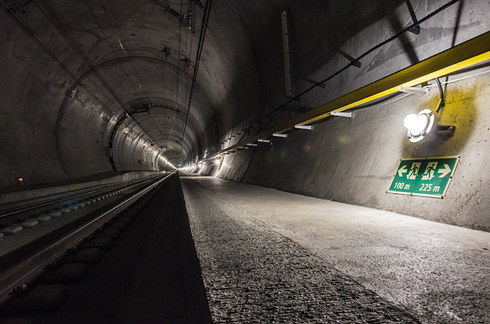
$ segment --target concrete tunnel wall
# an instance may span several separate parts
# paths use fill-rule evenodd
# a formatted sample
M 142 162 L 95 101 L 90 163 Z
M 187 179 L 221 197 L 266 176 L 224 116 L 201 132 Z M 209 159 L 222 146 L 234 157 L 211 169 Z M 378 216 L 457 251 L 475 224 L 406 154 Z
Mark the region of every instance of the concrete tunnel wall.
M 53 0 L 49 2 L 28 2 L 11 7 L 8 3 L 1 4 L 0 21 L 0 187 L 15 187 L 17 177 L 23 177 L 27 184 L 52 183 L 110 171 L 168 169 L 165 158 L 177 164 L 194 162 L 265 128 L 322 104 L 490 30 L 487 14 L 490 10 L 490 2 L 485 0 L 458 1 L 422 24 L 420 35 L 408 33 L 363 58 L 361 68 L 351 67 L 327 83 L 325 89 L 317 88 L 284 109 L 270 113 L 285 101 L 281 11 L 289 11 L 293 77 L 293 91 L 297 93 L 349 63 L 340 50 L 354 57 L 409 25 L 412 19 L 405 0 L 346 0 L 338 1 L 248 0 L 214 1 L 192 104 L 187 118 L 187 104 L 199 34 L 193 34 L 153 1 L 86 2 Z M 488 97 L 488 74 L 447 84 L 447 105 L 442 112 L 442 121 L 456 125 L 457 129 L 452 139 L 437 138 L 419 145 L 409 145 L 401 121 L 406 113 L 437 105 L 438 91 L 432 86 L 430 96 L 397 96 L 355 112 L 354 120 L 331 118 L 316 124 L 313 133 L 293 131 L 288 139 L 274 139 L 273 148 L 265 146 L 227 156 L 221 167 L 205 165 L 202 173 L 328 199 L 395 211 L 448 223 L 489 230 L 488 154 L 488 112 L 484 105 Z M 461 162 L 444 200 L 397 196 L 385 193 L 400 158 L 461 154 Z M 415 15 L 420 19 L 450 1 L 411 0 Z M 485 71 L 486 65 L 448 77 L 448 82 Z M 200 26 L 203 12 L 200 8 L 196 24 Z
M 125 117 L 113 106 L 118 105 L 101 83 L 94 73 L 83 73 L 83 64 L 76 58 L 70 56 L 68 50 L 54 34 L 45 34 L 31 37 L 2 10 L 0 41 L 2 48 L 0 52 L 1 69 L 0 134 L 0 145 L 2 149 L 0 165 L 1 171 L 0 186 L 5 187 L 13 186 L 18 177 L 24 178 L 26 184 L 52 183 L 113 170 L 109 161 L 109 140 L 113 127 L 119 119 Z M 151 147 L 148 135 L 137 125 L 128 125 L 118 130 L 113 149 L 115 162 L 122 168 L 118 170 L 150 170 L 167 169 L 162 162 L 156 160 L 158 153 L 156 148 Z M 22 17 L 25 21 L 36 21 L 36 13 L 33 9 Z M 41 24 L 29 26 L 41 34 L 50 28 Z M 43 51 L 43 46 L 36 42 L 37 39 L 51 47 Z M 81 65 L 77 72 L 82 72 L 79 78 L 74 76 L 77 64 Z M 51 55 L 60 55 L 55 59 L 49 55 L 55 48 L 58 52 Z
M 253 54 L 247 39 L 234 36 L 247 33 L 239 17 L 240 7 L 247 4 L 216 1 L 195 90 L 193 94 L 192 108 L 187 115 L 187 106 L 199 33 L 193 33 L 179 24 L 178 20 L 155 2 L 149 1 L 142 3 L 128 0 L 111 3 L 68 1 L 5 3 L 1 5 L 0 16 L 0 140 L 0 188 L 16 187 L 19 176 L 23 178 L 25 184 L 53 183 L 114 170 L 169 170 L 166 159 L 176 164 L 203 154 L 204 149 L 212 147 L 220 136 L 247 113 L 246 106 L 257 106 L 254 96 L 241 94 L 244 87 L 256 93 L 257 73 L 248 71 L 246 78 L 239 72 L 247 66 L 254 66 Z M 200 27 L 203 11 L 199 8 L 196 25 Z M 152 111 L 144 111 L 141 106 L 152 105 Z M 244 66 L 234 67 L 238 59 Z M 184 123 L 187 128 L 183 139 Z M 247 102 L 240 101 L 246 96 Z
M 406 115 L 427 108 L 436 109 L 440 93 L 432 81 L 429 95 L 402 94 L 354 111 L 354 119 L 331 117 L 315 125 L 312 132 L 296 130 L 289 132 L 288 139 L 272 138 L 272 146 L 264 144 L 226 156 L 216 176 L 237 181 L 261 185 L 311 196 L 402 213 L 436 221 L 490 231 L 490 174 L 488 170 L 490 158 L 490 112 L 488 105 L 490 95 L 488 63 L 440 80 L 445 83 L 446 105 L 440 113 L 441 124 L 457 126 L 453 137 L 434 135 L 420 143 L 409 143 L 402 120 Z M 301 105 L 313 107 L 372 82 L 489 30 L 490 26 L 487 14 L 490 10 L 490 1 L 465 1 L 446 10 L 436 18 L 422 25 L 420 35 L 410 34 L 385 46 L 362 61 L 361 68 L 352 67 L 326 84 L 326 89 L 318 88 L 301 100 Z M 461 160 L 444 199 L 386 194 L 400 158 L 445 156 L 460 155 Z M 308 35 L 316 34 L 315 39 L 327 38 L 330 30 L 314 28 L 320 17 L 303 17 L 291 9 L 293 51 L 304 51 L 311 55 L 297 58 L 320 63 L 307 75 L 296 75 L 294 82 L 296 89 L 305 89 L 304 78 L 319 80 L 346 65 L 345 58 L 338 55 L 325 62 L 320 59 L 329 51 L 308 40 Z M 393 34 L 393 19 L 378 20 L 341 44 L 341 49 L 355 57 Z M 419 1 L 416 10 L 417 17 L 422 17 L 439 5 L 431 1 Z M 406 26 L 409 20 L 408 11 L 402 6 L 394 13 Z M 203 171 L 208 175 L 217 171 L 209 164 Z M 314 22 L 310 25 L 302 23 L 305 18 Z M 280 96 L 283 90 L 278 88 L 275 95 Z

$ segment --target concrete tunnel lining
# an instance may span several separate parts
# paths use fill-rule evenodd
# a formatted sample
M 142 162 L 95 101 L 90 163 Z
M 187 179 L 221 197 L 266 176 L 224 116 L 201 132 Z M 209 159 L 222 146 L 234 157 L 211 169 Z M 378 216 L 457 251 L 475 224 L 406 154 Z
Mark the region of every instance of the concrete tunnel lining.
M 316 315 L 310 306 L 315 304 L 320 318 L 335 307 L 346 317 L 362 312 L 383 316 L 370 305 L 400 306 L 414 322 L 487 319 L 483 306 L 488 300 L 488 245 L 485 240 L 490 230 L 490 148 L 490 109 L 490 64 L 488 60 L 440 77 L 446 104 L 437 116 L 439 124 L 455 126 L 455 133 L 432 133 L 420 143 L 410 143 L 402 121 L 406 115 L 437 107 L 441 94 L 434 79 L 420 84 L 428 94 L 396 93 L 352 108 L 353 118 L 329 117 L 314 121 L 312 130 L 287 129 L 287 137 L 262 136 L 269 141 L 245 148 L 234 147 L 265 132 L 375 82 L 490 32 L 489 0 L 345 0 L 341 1 L 247 0 L 200 0 L 212 6 L 199 62 L 195 62 L 205 8 L 197 8 L 196 33 L 182 22 L 191 1 L 161 0 L 11 1 L 0 3 L 0 200 L 14 196 L 21 205 L 35 192 L 40 200 L 47 194 L 95 184 L 122 184 L 131 179 L 141 179 L 188 166 L 186 177 L 171 175 L 173 196 L 158 191 L 159 198 L 146 213 L 153 219 L 137 230 L 147 244 L 152 242 L 144 228 L 153 234 L 159 248 L 147 247 L 156 256 L 162 248 L 186 258 L 162 235 L 179 232 L 169 226 L 168 215 L 191 225 L 190 246 L 198 255 L 210 309 L 225 321 L 233 314 L 257 319 L 257 308 L 269 319 L 283 306 L 284 321 Z M 458 155 L 459 161 L 443 199 L 387 193 L 401 159 L 438 157 Z M 292 97 L 286 91 L 281 13 L 288 12 Z M 339 277 L 357 289 L 351 294 L 340 288 L 337 298 L 330 298 L 339 286 Z M 143 306 L 163 305 L 160 299 L 144 300 L 129 292 Z M 164 257 L 150 257 L 166 270 L 175 272 Z M 418 19 L 424 19 L 417 30 L 401 32 Z M 168 278 L 154 271 L 161 285 Z M 157 288 L 161 294 L 176 300 L 167 291 Z M 363 299 L 366 294 L 374 298 L 372 305 Z M 232 147 L 225 156 L 215 153 Z M 150 288 L 154 281 L 144 277 Z M 133 250 L 141 249 L 128 241 Z M 65 312 L 77 317 L 68 307 Z M 184 269 L 176 262 L 175 269 Z
M 22 18 L 22 22 L 28 24 L 25 16 L 34 17 L 34 22 L 28 21 L 31 23 L 29 32 L 36 30 L 37 34 L 42 29 L 41 35 L 35 35 L 37 42 L 52 42 L 53 47 L 45 46 L 53 58 L 64 52 L 60 57 L 57 63 L 62 65 L 65 71 L 72 75 L 74 70 L 80 71 L 86 69 L 88 63 L 89 73 L 95 70 L 89 66 L 96 66 L 110 59 L 120 60 L 122 52 L 111 46 L 114 45 L 115 38 L 108 41 L 104 38 L 105 35 L 100 35 L 98 30 L 97 23 L 90 21 L 88 25 L 84 25 L 84 20 L 80 16 L 80 7 L 76 6 L 68 8 L 65 6 L 57 4 L 56 8 L 49 8 L 43 12 L 48 15 L 36 14 L 30 12 L 35 11 L 34 8 L 27 8 Z M 139 55 L 163 55 L 160 48 L 168 47 L 171 48 L 179 48 L 179 46 L 175 46 L 176 42 L 174 30 L 180 29 L 177 22 L 158 19 L 157 25 L 164 23 L 162 27 L 148 28 L 144 26 L 141 27 L 149 32 L 139 34 L 143 35 L 142 43 L 135 41 L 134 50 L 129 46 L 134 43 L 122 45 L 125 40 L 129 43 L 128 39 L 123 39 L 120 45 L 125 47 L 123 52 Z M 119 30 L 110 24 L 110 20 L 106 21 L 107 24 L 100 27 L 111 27 L 101 33 L 117 35 L 118 33 L 133 34 L 132 27 L 139 29 L 138 25 L 143 21 L 149 21 L 142 19 L 138 20 L 135 16 L 128 15 L 136 20 L 127 24 L 134 26 L 129 28 L 127 32 Z M 159 17 L 161 13 L 155 11 L 154 5 L 150 5 L 143 11 L 146 11 L 146 17 L 150 16 Z M 192 116 L 198 114 L 193 119 L 199 121 L 203 120 L 206 121 L 209 117 L 202 118 L 203 108 L 191 111 Z M 83 50 L 87 48 L 85 56 L 90 57 L 89 61 L 83 59 L 79 60 L 79 55 L 76 54 L 77 50 Z M 181 53 L 186 48 L 182 47 L 178 59 L 174 53 L 167 58 L 171 61 L 177 61 L 180 65 Z M 102 95 L 101 106 L 109 106 L 113 105 L 106 95 Z M 163 37 L 159 33 L 168 29 L 172 31 L 166 34 L 170 35 L 163 43 L 159 40 Z M 100 170 L 99 169 L 88 166 L 87 171 L 89 174 Z M 188 73 L 184 73 L 181 68 L 176 72 L 181 74 L 180 78 L 184 77 L 188 78 Z M 68 45 L 56 49 L 56 46 L 60 45 L 65 41 L 69 41 Z M 56 17 L 56 9 L 63 13 L 63 17 Z M 187 57 L 193 56 L 192 49 L 187 49 Z M 49 23 L 50 18 L 54 19 L 57 23 L 52 26 Z M 215 76 L 217 71 L 224 71 L 224 68 L 214 69 L 213 73 Z M 40 4 L 32 4 L 32 6 L 39 8 Z M 96 88 L 102 89 L 102 87 L 97 83 Z M 101 90 L 96 90 L 92 92 L 97 94 Z M 53 29 L 53 33 L 49 34 L 49 29 Z M 71 90 L 65 91 L 71 96 Z M 185 106 L 185 98 L 181 103 Z M 112 47 L 108 51 L 107 45 Z M 212 135 L 213 142 L 216 136 Z M 216 116 L 211 119 L 217 120 Z M 11 15 L 16 13 L 9 12 Z M 41 24 L 44 28 L 40 29 Z M 203 106 L 209 106 L 208 103 Z M 71 59 L 68 55 L 72 55 Z M 77 63 L 80 67 L 76 67 Z M 200 105 L 197 101 L 196 105 Z M 28 179 L 33 177 L 29 176 Z M 124 6 L 119 8 L 125 8 Z M 215 62 L 220 62 L 221 60 Z
M 112 170 L 106 149 L 113 136 L 113 156 L 117 168 L 139 170 L 156 168 L 155 159 L 165 154 L 156 149 L 165 146 L 168 139 L 178 142 L 183 116 L 168 134 L 160 136 L 158 129 L 168 127 L 158 116 L 155 123 L 146 114 L 131 114 L 131 102 L 173 101 L 185 115 L 199 31 L 193 34 L 162 8 L 151 2 L 135 5 L 132 1 L 70 4 L 53 1 L 47 4 L 32 2 L 19 9 L 3 4 L 2 34 L 4 79 L 12 80 L 2 92 L 1 112 L 10 121 L 0 129 L 2 147 L 8 152 L 0 162 L 4 171 L 2 187 L 12 186 L 19 175 L 33 183 L 48 183 Z M 488 6 L 485 2 L 412 1 L 413 13 L 420 18 L 449 3 L 448 7 L 421 25 L 421 32 L 417 35 L 410 33 L 381 48 L 361 62 L 361 68 L 351 67 L 324 88 L 317 88 L 298 102 L 269 117 L 263 117 L 288 100 L 284 95 L 280 12 L 287 9 L 290 14 L 293 67 L 293 87 L 296 92 L 308 87 L 310 83 L 334 72 L 347 61 L 340 51 L 355 57 L 371 46 L 394 34 L 413 20 L 405 1 L 358 2 L 326 3 L 312 1 L 307 5 L 277 0 L 264 5 L 261 1 L 214 1 L 194 97 L 190 111 L 189 130 L 181 141 L 184 152 L 177 154 L 178 144 L 170 144 L 173 164 L 183 164 L 201 159 L 219 149 L 272 124 L 327 101 L 453 46 L 488 30 L 483 14 Z M 227 157 L 227 166 L 218 176 L 268 185 L 310 195 L 410 213 L 427 218 L 421 210 L 414 212 L 387 202 L 402 201 L 401 206 L 409 206 L 410 202 L 399 197 L 381 196 L 384 183 L 376 184 L 376 198 L 353 198 L 341 192 L 333 192 L 320 158 L 337 171 L 345 161 L 336 157 L 349 153 L 354 161 L 377 161 L 375 153 L 354 153 L 336 146 L 327 135 L 316 141 L 317 134 L 302 134 L 300 143 L 292 138 L 291 144 L 275 141 L 275 153 L 258 150 L 252 158 L 241 152 L 242 158 Z M 457 136 L 438 148 L 392 149 L 408 156 L 436 153 L 459 154 L 468 148 Z M 326 121 L 330 126 L 316 128 L 329 133 L 340 123 L 344 138 L 356 141 L 355 128 L 375 122 L 369 114 L 359 113 L 360 121 Z M 477 98 L 475 118 L 467 122 L 466 143 L 472 143 L 471 136 L 479 136 L 476 141 L 486 139 L 479 129 L 484 121 Z M 276 169 L 267 177 L 260 175 L 254 169 L 270 159 Z M 318 159 L 318 163 L 309 166 L 309 175 L 290 166 L 289 159 L 298 165 L 311 159 Z M 130 133 L 111 132 L 117 121 L 127 112 L 135 122 L 124 121 L 117 127 Z M 310 142 L 315 143 L 307 158 L 289 145 L 300 147 Z M 487 228 L 486 221 L 467 221 L 458 222 L 469 227 Z M 351 175 L 339 171 L 348 183 L 357 182 Z M 373 139 L 380 138 L 377 132 L 364 127 Z M 203 10 L 199 8 L 196 25 L 200 26 Z M 458 223 L 454 218 L 444 216 L 440 221 Z M 383 174 L 389 173 L 392 165 L 385 163 Z M 367 179 L 378 179 L 367 168 Z M 35 170 L 40 161 L 44 161 L 42 172 Z M 262 121 L 249 129 L 243 129 L 256 120 Z M 270 175 L 285 173 L 275 181 Z M 35 117 L 28 107 L 37 107 Z M 484 89 L 473 93 L 484 97 Z M 386 110 L 387 117 L 394 112 Z M 428 205 L 441 205 L 430 201 Z

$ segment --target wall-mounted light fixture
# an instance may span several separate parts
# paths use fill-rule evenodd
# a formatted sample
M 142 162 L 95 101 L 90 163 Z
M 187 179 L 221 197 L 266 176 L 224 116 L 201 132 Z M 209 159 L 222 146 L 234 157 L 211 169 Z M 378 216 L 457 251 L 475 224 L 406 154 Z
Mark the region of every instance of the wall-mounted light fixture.
M 403 122 L 404 125 L 407 129 L 407 135 L 410 141 L 415 143 L 420 141 L 427 136 L 432 129 L 435 121 L 435 115 L 433 111 L 429 109 L 425 109 L 416 114 L 410 114 L 406 116 Z
M 263 143 L 269 143 L 272 141 L 265 139 L 259 139 L 256 141 Z
M 408 130 L 407 135 L 410 141 L 414 143 L 422 140 L 435 128 L 440 133 L 444 133 L 450 136 L 455 132 L 455 126 L 451 125 L 439 125 L 437 116 L 436 116 L 445 105 L 445 95 L 441 83 L 437 77 L 435 80 L 438 86 L 440 94 L 440 99 L 435 112 L 430 109 L 425 109 L 416 114 L 410 114 L 405 117 L 403 123 Z M 421 94 L 428 93 L 419 88 L 412 87 L 408 88 L 404 87 L 399 87 L 399 90 L 404 92 L 412 92 Z M 409 91 L 405 90 L 410 89 Z

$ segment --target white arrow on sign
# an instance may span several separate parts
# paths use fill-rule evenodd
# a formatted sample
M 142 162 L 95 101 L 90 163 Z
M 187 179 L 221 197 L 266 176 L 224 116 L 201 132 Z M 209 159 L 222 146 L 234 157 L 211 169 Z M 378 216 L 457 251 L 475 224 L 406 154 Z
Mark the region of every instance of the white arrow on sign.
M 448 175 L 451 171 L 451 169 L 448 164 L 444 164 L 444 168 L 437 171 L 441 174 L 439 177 L 440 178 L 442 178 Z
M 403 177 L 403 174 L 408 172 L 407 167 L 406 165 L 403 165 L 402 168 L 399 169 L 398 172 L 399 177 Z

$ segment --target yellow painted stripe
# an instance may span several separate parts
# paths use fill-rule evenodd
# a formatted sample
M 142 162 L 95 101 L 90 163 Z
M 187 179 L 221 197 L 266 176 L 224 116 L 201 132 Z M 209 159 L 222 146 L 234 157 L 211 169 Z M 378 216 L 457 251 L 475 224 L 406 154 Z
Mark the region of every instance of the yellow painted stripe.
M 335 99 L 308 112 L 296 116 L 269 129 L 265 130 L 219 152 L 216 155 L 257 141 L 258 139 L 270 137 L 274 133 L 279 133 L 286 132 L 294 128 L 295 125 L 305 125 L 320 120 L 329 116 L 332 111 L 338 112 L 347 110 L 397 92 L 399 86 L 411 87 L 449 74 L 485 61 L 490 60 L 490 31 L 483 34 L 402 70 L 367 85 Z

